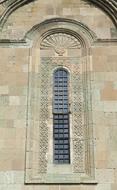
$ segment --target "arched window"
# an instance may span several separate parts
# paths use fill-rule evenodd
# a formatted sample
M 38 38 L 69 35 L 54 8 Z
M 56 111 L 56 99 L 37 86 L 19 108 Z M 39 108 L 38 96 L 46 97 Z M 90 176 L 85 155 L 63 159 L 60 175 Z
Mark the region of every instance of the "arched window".
M 74 22 L 75 21 L 61 20 L 55 19 L 53 23 L 47 21 L 45 27 L 40 25 L 39 32 L 39 37 L 36 32 L 36 36 L 34 39 L 34 45 L 30 52 L 32 57 L 30 60 L 29 83 L 28 104 L 27 123 L 30 127 L 27 127 L 27 136 L 26 159 L 26 183 L 48 183 L 52 184 L 84 183 L 91 182 L 91 179 L 94 179 L 94 152 L 93 148 L 94 144 L 93 133 L 91 87 L 91 80 L 92 69 L 89 58 L 90 46 L 90 39 L 92 35 L 87 28 L 83 24 Z
M 53 131 L 54 149 L 54 163 L 57 164 L 69 164 L 70 162 L 70 142 L 69 126 L 70 122 L 69 121 L 69 90 L 68 85 L 69 87 L 69 75 L 68 71 L 62 68 L 58 69 L 54 72 L 54 80 L 53 99 Z

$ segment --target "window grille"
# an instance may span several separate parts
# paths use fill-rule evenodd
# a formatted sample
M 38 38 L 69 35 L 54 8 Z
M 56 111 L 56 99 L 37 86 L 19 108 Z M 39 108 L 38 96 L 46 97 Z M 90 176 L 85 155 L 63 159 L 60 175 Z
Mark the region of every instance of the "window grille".
M 53 106 L 53 128 L 54 146 L 54 163 L 57 164 L 69 164 L 70 162 L 70 144 L 69 125 L 69 95 L 68 90 L 69 76 L 68 72 L 64 69 L 60 68 L 62 69 L 55 70 L 57 71 L 54 74 L 54 88 L 53 92 L 54 97 Z

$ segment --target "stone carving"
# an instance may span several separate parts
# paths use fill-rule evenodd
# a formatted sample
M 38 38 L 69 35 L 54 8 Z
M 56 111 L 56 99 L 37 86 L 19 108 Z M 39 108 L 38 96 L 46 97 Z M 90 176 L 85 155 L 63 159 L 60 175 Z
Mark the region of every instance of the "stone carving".
M 78 57 L 67 57 L 63 56 L 67 48 L 81 48 L 78 40 L 74 39 L 75 37 L 71 38 L 71 35 L 66 34 L 62 33 L 56 33 L 49 36 L 44 39 L 41 43 L 41 49 L 54 49 L 59 56 L 51 57 L 40 57 L 39 73 L 32 75 L 30 82 L 31 83 L 31 102 L 36 96 L 35 100 L 38 105 L 33 105 L 37 108 L 38 106 L 38 114 L 36 118 L 38 122 L 34 129 L 39 129 L 35 137 L 34 137 L 38 143 L 38 152 L 35 148 L 34 153 L 30 152 L 30 159 L 32 159 L 34 154 L 36 155 L 30 166 L 31 178 L 29 175 L 29 181 L 36 183 L 48 183 L 46 182 L 54 183 L 61 182 L 64 178 L 63 179 L 64 174 L 60 174 L 56 173 L 57 178 L 53 179 L 49 178 L 50 174 L 49 175 L 48 170 L 49 166 L 53 172 L 56 172 L 51 160 L 49 152 L 50 148 L 50 135 L 52 139 L 52 136 L 50 134 L 50 129 L 49 127 L 52 122 L 52 94 L 53 74 L 54 70 L 60 67 L 64 67 L 69 70 L 70 74 L 70 110 L 71 114 L 70 119 L 70 125 L 72 129 L 72 139 L 71 137 L 72 145 L 72 156 L 71 171 L 67 174 L 72 176 L 71 181 L 72 183 L 76 183 L 80 181 L 80 177 L 87 175 L 92 176 L 90 171 L 93 166 L 91 164 L 90 151 L 90 141 L 88 141 L 87 133 L 88 127 L 89 129 L 88 122 L 89 122 L 88 113 L 89 106 L 88 105 L 88 99 L 87 93 L 84 92 L 84 89 L 87 89 L 87 82 L 86 77 L 82 69 L 86 68 L 86 60 Z M 35 120 L 35 116 L 32 112 L 32 120 Z M 75 177 L 78 176 L 78 180 L 74 182 Z M 34 75 L 36 75 L 36 79 L 34 81 Z M 36 162 L 36 167 L 32 165 Z M 65 183 L 70 182 L 66 180 L 67 181 L 62 181 Z M 33 87 L 35 92 L 33 94 Z M 29 109 L 33 112 L 32 108 Z M 31 132 L 31 138 L 33 138 Z M 51 161 L 51 167 L 50 164 L 50 159 Z M 68 40 L 70 42 L 67 44 Z M 87 100 L 85 99 L 87 95 Z M 85 117 L 87 118 L 85 122 Z M 84 103 L 87 101 L 87 104 Z M 30 139 L 27 140 L 30 141 Z
M 86 0 L 90 3 L 100 8 L 104 11 L 109 15 L 116 26 L 117 26 L 117 13 L 116 15 L 117 9 L 117 5 L 116 0 L 97 0 L 99 1 L 93 0 Z M 10 4 L 6 10 L 4 10 L 6 11 L 2 13 L 0 20 L 0 26 L 2 26 L 3 28 L 3 26 L 7 20 L 8 18 L 11 14 L 13 12 L 17 9 L 20 8 L 20 7 L 32 2 L 36 0 L 23 0 L 21 1 L 17 0 L 13 1 L 15 0 L 10 0 L 11 3 Z M 0 4 L 4 2 L 6 2 L 9 0 L 1 0 L 0 3 Z
M 49 87 L 48 89 L 49 83 L 49 79 L 47 66 L 46 68 L 44 64 L 41 64 L 40 79 L 40 97 L 37 98 L 40 98 L 40 104 L 39 119 L 40 123 L 39 124 L 39 132 L 40 130 L 39 139 L 39 169 L 38 167 L 39 173 L 46 173 L 47 165 L 46 155 L 48 148 L 48 125 L 47 127 L 48 119 L 48 101 Z
M 73 95 L 72 93 L 73 100 L 72 98 L 73 110 L 73 114 L 72 112 L 73 118 L 73 145 L 74 153 L 73 160 L 74 172 L 83 172 L 84 168 L 83 167 L 84 159 L 83 161 L 84 150 L 83 137 L 84 139 L 83 127 L 84 127 L 82 122 L 83 114 L 83 95 L 82 80 L 80 72 L 79 65 L 77 64 L 78 65 L 74 65 L 74 67 L 72 75 L 72 87 Z
M 60 64 L 65 67 L 69 69 L 72 80 L 71 83 L 71 88 L 70 90 L 72 91 L 71 108 L 72 115 L 73 131 L 73 169 L 74 173 L 84 172 L 84 162 L 83 158 L 85 153 L 84 150 L 84 145 L 85 141 L 82 140 L 86 137 L 84 137 L 84 131 L 82 122 L 83 112 L 83 96 L 82 79 L 80 73 L 79 62 L 78 58 L 66 58 L 53 57 L 48 58 L 42 58 L 42 61 L 43 69 L 41 72 L 45 74 L 41 76 L 46 78 L 48 81 L 45 80 L 45 84 L 44 85 L 44 80 L 43 78 L 43 83 L 41 87 L 44 88 L 46 87 L 45 91 L 44 96 L 49 93 L 50 95 L 50 91 L 48 91 L 48 89 L 47 85 L 50 80 L 48 77 L 48 74 L 49 72 L 51 77 L 52 73 L 53 69 L 57 68 Z M 41 141 L 42 147 L 45 140 L 47 144 L 47 137 L 46 139 L 47 131 L 47 126 L 43 125 L 45 124 L 42 122 L 46 120 L 47 110 L 45 112 L 41 110 L 40 114 L 41 116 L 41 126 L 40 130 L 44 130 L 45 132 L 45 134 L 41 132 L 40 133 L 43 139 Z M 42 109 L 41 107 L 42 110 L 45 104 L 47 106 L 44 108 L 47 108 L 49 103 L 47 98 L 43 98 L 45 99 L 41 99 L 41 103 Z M 41 160 L 44 160 L 43 155 L 43 154 L 39 156 L 41 156 Z M 41 167 L 41 171 L 43 171 L 43 167 L 42 164 L 40 164 L 42 168 Z M 45 150 L 47 150 L 46 147 Z M 44 129 L 45 127 L 45 131 Z
M 69 35 L 70 34 L 60 33 L 54 33 L 56 34 L 52 34 L 48 36 L 42 41 L 41 46 L 42 49 L 48 49 L 53 48 L 55 51 L 59 56 L 63 56 L 65 52 L 66 49 L 72 49 L 81 48 L 80 42 L 73 36 Z

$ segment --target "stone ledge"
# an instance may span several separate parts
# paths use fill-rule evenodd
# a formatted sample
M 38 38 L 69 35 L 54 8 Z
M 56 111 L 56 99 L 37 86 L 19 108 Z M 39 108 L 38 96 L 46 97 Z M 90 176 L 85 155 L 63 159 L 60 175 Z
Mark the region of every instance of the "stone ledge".
M 25 180 L 25 184 L 43 184 L 41 185 L 46 184 L 90 184 L 95 185 L 99 183 L 94 179 L 88 176 L 80 176 L 85 174 L 78 173 L 76 174 L 44 174 L 31 178 L 30 175 L 28 177 L 28 173 Z

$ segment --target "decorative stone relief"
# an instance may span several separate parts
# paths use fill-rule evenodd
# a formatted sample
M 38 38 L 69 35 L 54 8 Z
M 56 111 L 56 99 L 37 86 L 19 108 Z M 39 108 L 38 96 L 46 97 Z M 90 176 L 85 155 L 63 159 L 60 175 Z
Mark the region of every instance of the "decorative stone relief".
M 83 139 L 85 138 L 84 135 L 84 129 L 85 131 L 83 124 L 83 118 L 84 114 L 83 105 L 83 92 L 82 75 L 80 73 L 80 69 L 78 64 L 76 65 L 74 65 L 72 76 L 72 88 L 73 93 L 72 97 L 73 111 L 72 110 L 73 118 L 73 145 L 74 151 L 73 149 L 74 154 L 73 159 L 74 172 L 84 172 L 84 166 L 83 168 L 84 162 L 83 155 L 85 154 L 84 149 L 84 143 Z
M 72 49 L 81 48 L 80 42 L 73 36 L 69 35 L 70 34 L 60 33 L 54 33 L 56 34 L 52 34 L 48 36 L 42 41 L 41 45 L 41 49 L 49 49 L 53 48 L 55 51 L 59 56 L 63 56 L 65 52 L 66 49 Z
M 71 106 L 72 119 L 73 131 L 73 169 L 74 173 L 84 172 L 85 168 L 84 167 L 84 156 L 85 152 L 84 151 L 85 141 L 83 141 L 84 137 L 84 127 L 82 122 L 83 112 L 83 97 L 82 78 L 80 73 L 79 62 L 80 62 L 78 58 L 69 58 L 49 57 L 47 58 L 41 58 L 41 64 L 40 79 L 41 83 L 40 86 L 40 109 L 39 116 L 40 124 L 39 128 L 40 134 L 40 138 L 39 145 L 40 149 L 39 154 L 39 173 L 45 173 L 46 175 L 47 163 L 46 156 L 48 149 L 48 129 L 47 124 L 49 120 L 48 118 L 49 112 L 48 108 L 49 104 L 50 100 L 49 102 L 48 94 L 50 95 L 51 92 L 50 87 L 51 81 L 51 77 L 53 73 L 53 70 L 61 65 L 69 69 L 72 80 L 71 83 L 71 87 L 70 91 L 72 91 Z
M 48 97 L 49 91 L 48 87 L 50 82 L 49 77 L 49 75 L 47 67 L 46 68 L 44 64 L 41 64 L 40 77 L 40 97 L 37 97 L 40 99 L 39 116 L 39 132 L 40 130 L 39 137 L 39 158 L 38 163 L 39 161 L 39 168 L 38 166 L 39 172 L 40 173 L 46 173 L 47 165 L 47 160 L 46 156 L 48 148 L 48 125 L 47 127 L 48 121 Z
M 48 36 L 41 41 L 41 49 L 45 51 L 42 57 L 40 57 L 40 62 L 38 66 L 39 68 L 39 72 L 34 81 L 34 75 L 31 76 L 29 84 L 30 82 L 33 85 L 29 87 L 36 93 L 31 93 L 31 101 L 33 102 L 35 95 L 36 99 L 37 105 L 35 105 L 37 111 L 37 115 L 36 120 L 38 120 L 38 125 L 34 127 L 33 131 L 38 128 L 35 138 L 38 145 L 38 149 L 36 153 L 35 159 L 30 166 L 30 173 L 28 175 L 31 181 L 38 183 L 74 183 L 78 183 L 81 181 L 80 178 L 87 175 L 92 176 L 88 172 L 92 166 L 90 163 L 91 161 L 89 154 L 90 147 L 90 143 L 87 139 L 89 138 L 86 136 L 88 127 L 88 112 L 84 102 L 89 101 L 86 100 L 84 94 L 84 90 L 88 87 L 84 85 L 88 82 L 84 81 L 84 75 L 87 75 L 81 70 L 86 67 L 86 59 L 82 61 L 82 58 L 77 56 L 64 56 L 66 49 L 73 49 L 76 51 L 76 55 L 79 48 L 82 48 L 80 43 L 74 36 L 60 32 Z M 48 161 L 49 150 L 51 150 L 50 146 L 50 141 L 52 148 L 52 139 L 50 140 L 50 135 L 52 137 L 52 129 L 52 116 L 53 118 L 52 109 L 52 93 L 53 73 L 55 69 L 60 67 L 64 67 L 69 70 L 70 74 L 70 113 L 71 111 L 70 122 L 71 132 L 70 141 L 72 144 L 71 148 L 72 154 L 72 161 L 70 165 L 70 170 L 64 176 L 64 173 L 57 173 L 56 168 L 52 162 L 52 156 Z M 47 49 L 53 49 L 60 56 L 45 56 Z M 35 151 L 30 153 L 30 160 L 35 154 L 36 148 Z M 33 110 L 30 106 L 30 110 L 29 112 L 33 115 Z M 32 133 L 30 133 L 30 138 L 33 139 Z M 30 117 L 34 120 L 35 115 Z M 36 167 L 33 166 L 35 161 Z M 53 175 L 56 176 L 54 180 Z M 52 172 L 48 171 L 51 169 Z M 84 120 L 87 118 L 87 121 Z

